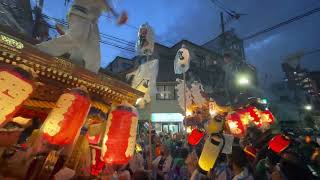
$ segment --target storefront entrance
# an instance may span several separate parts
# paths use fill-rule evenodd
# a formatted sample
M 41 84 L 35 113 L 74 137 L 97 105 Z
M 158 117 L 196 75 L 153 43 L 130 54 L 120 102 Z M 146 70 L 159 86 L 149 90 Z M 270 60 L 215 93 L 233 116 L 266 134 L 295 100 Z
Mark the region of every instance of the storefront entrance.
M 162 132 L 167 133 L 175 133 L 180 132 L 180 123 L 162 123 Z
M 181 131 L 182 122 L 184 117 L 183 116 L 182 114 L 178 113 L 152 113 L 152 120 L 153 126 L 157 133 L 161 132 L 166 133 L 170 133 L 172 134 L 177 133 Z

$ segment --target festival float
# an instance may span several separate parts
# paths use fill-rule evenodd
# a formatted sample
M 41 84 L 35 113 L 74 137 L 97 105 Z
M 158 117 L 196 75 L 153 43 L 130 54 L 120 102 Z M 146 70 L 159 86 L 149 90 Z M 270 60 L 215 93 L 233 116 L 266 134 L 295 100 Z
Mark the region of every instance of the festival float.
M 235 106 L 223 106 L 219 105 L 205 93 L 200 82 L 193 82 L 190 87 L 183 82 L 185 80 L 177 79 L 178 84 L 176 87 L 178 93 L 178 99 L 181 109 L 185 110 L 185 114 L 184 125 L 186 126 L 188 143 L 195 148 L 198 147 L 202 148 L 202 152 L 199 158 L 198 165 L 198 171 L 205 174 L 215 167 L 216 160 L 221 153 L 230 154 L 232 151 L 232 147 L 234 138 L 241 139 L 246 138 L 248 129 L 254 128 L 263 133 L 266 132 L 270 133 L 270 127 L 275 123 L 275 118 L 270 110 L 262 105 L 260 97 L 252 99 L 243 104 Z M 245 150 L 247 154 L 253 154 L 255 159 L 255 154 L 251 153 L 256 151 L 256 147 L 250 146 L 246 146 Z M 272 149 L 275 146 L 271 146 Z
M 137 122 L 137 112 L 132 106 L 139 98 L 144 97 L 143 93 L 116 79 L 106 74 L 101 73 L 97 74 L 91 72 L 70 62 L 69 60 L 50 56 L 38 50 L 30 43 L 15 37 L 22 37 L 12 32 L 0 33 L 0 79 L 1 83 L 0 104 L 0 152 L 1 156 L 0 167 L 0 174 L 16 178 L 45 179 L 56 177 L 70 173 L 79 176 L 98 176 L 101 170 L 98 163 L 111 163 L 109 154 L 118 151 L 120 164 L 128 161 L 132 156 L 135 146 L 135 141 Z M 113 136 L 121 138 L 122 145 L 126 145 L 126 149 L 117 146 L 113 147 Z M 127 123 L 127 130 L 117 135 L 114 129 Z M 29 134 L 24 130 L 29 128 Z M 91 161 L 90 155 L 94 156 Z

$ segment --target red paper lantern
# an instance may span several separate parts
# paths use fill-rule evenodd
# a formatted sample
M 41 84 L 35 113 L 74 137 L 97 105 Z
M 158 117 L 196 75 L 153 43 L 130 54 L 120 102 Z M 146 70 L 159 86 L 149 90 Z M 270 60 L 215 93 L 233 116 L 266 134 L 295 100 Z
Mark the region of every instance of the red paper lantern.
M 70 92 L 62 94 L 56 103 L 57 107 L 53 109 L 49 114 L 43 125 L 42 129 L 44 137 L 49 143 L 57 145 L 62 145 L 69 144 L 73 143 L 74 139 L 78 133 L 80 129 L 84 123 L 90 107 L 90 100 L 86 93 L 82 90 L 78 89 L 72 89 Z
M 246 111 L 249 112 L 251 117 L 256 121 L 260 119 L 260 115 L 259 111 L 256 107 L 252 106 L 250 106 L 246 108 Z
M 290 144 L 290 140 L 286 137 L 280 134 L 278 135 L 277 135 L 270 140 L 268 144 L 270 149 L 277 153 L 280 153 L 286 149 Z
M 138 114 L 136 110 L 133 106 L 127 104 L 123 104 L 113 108 L 113 109 L 109 115 L 107 122 L 107 124 L 102 146 L 102 152 L 104 161 L 109 164 L 127 164 L 129 160 L 130 160 L 134 153 L 136 141 L 137 126 L 138 122 Z
M 11 120 L 16 113 L 21 107 L 24 101 L 28 99 L 34 90 L 34 85 L 31 74 L 21 68 L 13 66 L 5 65 L 0 67 L 0 124 L 1 128 L 7 121 Z
M 188 138 L 188 142 L 189 144 L 194 146 L 198 144 L 201 140 L 203 137 L 205 133 L 206 132 L 202 129 L 195 128 L 195 130 L 194 128 L 190 134 L 189 134 Z
M 260 112 L 257 108 L 253 106 L 250 106 L 244 109 L 239 110 L 236 112 L 240 114 L 240 118 L 242 122 L 242 123 L 244 126 L 248 126 L 249 124 L 253 123 L 257 125 L 260 124 Z
M 226 118 L 227 126 L 228 126 L 231 133 L 232 134 L 237 137 L 241 137 L 245 134 L 246 128 L 243 124 L 240 117 L 240 114 L 235 112 L 236 113 L 229 114 Z
M 272 111 L 266 110 L 264 111 L 262 111 L 261 114 L 261 123 L 265 123 L 272 124 L 274 123 L 274 117 L 272 113 L 270 112 Z

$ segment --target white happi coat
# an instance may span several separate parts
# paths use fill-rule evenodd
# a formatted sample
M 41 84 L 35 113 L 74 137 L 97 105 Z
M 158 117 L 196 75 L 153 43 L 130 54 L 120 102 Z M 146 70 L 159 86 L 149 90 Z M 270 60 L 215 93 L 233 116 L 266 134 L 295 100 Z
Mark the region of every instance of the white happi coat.
M 99 41 L 100 39 L 98 26 L 97 22 L 102 12 L 110 10 L 110 8 L 106 0 L 74 0 L 73 4 L 69 12 L 68 20 L 69 28 L 64 35 L 58 37 L 48 41 L 41 43 L 37 45 L 38 49 L 49 54 L 53 56 L 60 56 L 66 53 L 70 53 L 70 58 L 74 63 L 79 64 L 84 60 L 85 64 L 85 68 L 93 72 L 97 73 L 100 67 L 100 46 Z

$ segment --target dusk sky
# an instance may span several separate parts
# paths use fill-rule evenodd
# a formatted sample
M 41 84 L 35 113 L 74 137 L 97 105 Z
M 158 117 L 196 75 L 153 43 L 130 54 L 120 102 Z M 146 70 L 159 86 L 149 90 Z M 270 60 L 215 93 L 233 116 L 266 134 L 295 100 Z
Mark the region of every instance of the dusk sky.
M 138 27 L 147 21 L 154 29 L 156 34 L 156 41 L 167 46 L 171 46 L 180 40 L 185 39 L 200 45 L 216 37 L 220 32 L 220 20 L 219 13 L 222 11 L 209 0 L 113 0 L 114 7 L 118 11 L 126 10 L 129 15 L 128 26 L 117 26 L 114 21 L 104 16 L 100 18 L 100 32 L 117 37 L 132 42 L 136 42 Z M 260 76 L 264 76 L 266 72 L 272 81 L 279 80 L 283 78 L 281 70 L 281 63 L 286 55 L 299 51 L 310 51 L 320 48 L 320 11 L 312 15 L 278 29 L 249 40 L 245 42 L 246 60 L 250 63 L 257 67 Z M 233 21 L 226 26 L 227 30 L 233 28 L 239 37 L 245 37 L 251 34 L 269 27 L 310 10 L 320 6 L 319 0 L 233 0 L 218 0 L 227 8 L 233 10 L 239 13 L 249 14 L 241 17 L 238 21 Z M 44 4 L 44 12 L 50 16 L 65 20 L 66 14 L 68 7 L 64 7 L 64 0 L 47 0 Z M 136 54 L 118 48 L 102 44 L 102 67 L 106 66 L 117 56 L 131 57 Z M 320 70 L 320 52 L 304 57 L 302 61 L 303 66 L 307 67 L 314 70 Z

